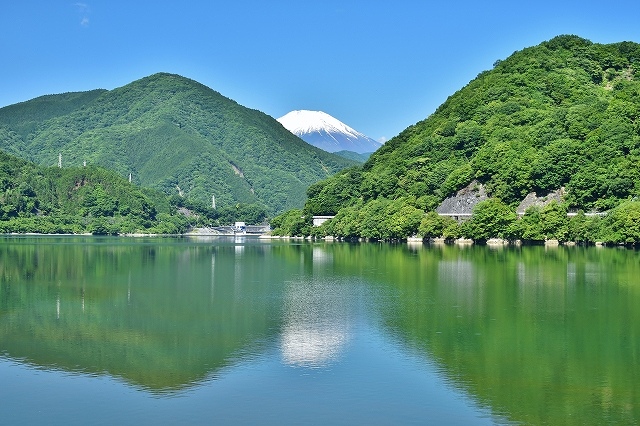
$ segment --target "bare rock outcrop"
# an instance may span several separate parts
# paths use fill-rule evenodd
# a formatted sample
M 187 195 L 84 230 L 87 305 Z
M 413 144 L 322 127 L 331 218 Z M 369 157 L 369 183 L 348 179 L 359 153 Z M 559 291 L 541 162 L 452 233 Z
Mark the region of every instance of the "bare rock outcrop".
M 436 209 L 436 213 L 443 215 L 464 215 L 471 214 L 474 206 L 480 202 L 488 199 L 488 197 L 484 185 L 475 180 L 466 187 L 458 191 L 455 196 L 450 197 L 444 200 Z
M 536 207 L 541 208 L 549 204 L 554 201 L 558 203 L 562 203 L 565 195 L 566 191 L 564 187 L 542 196 L 538 197 L 535 192 L 529 193 L 519 205 L 516 210 L 517 215 L 523 215 L 529 207 Z

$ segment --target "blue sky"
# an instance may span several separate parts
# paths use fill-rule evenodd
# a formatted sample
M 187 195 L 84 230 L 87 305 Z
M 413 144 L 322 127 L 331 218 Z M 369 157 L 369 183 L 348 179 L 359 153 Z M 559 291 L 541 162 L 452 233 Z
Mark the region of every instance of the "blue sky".
M 449 96 L 495 62 L 518 50 L 563 34 L 575 34 L 596 42 L 640 41 L 640 1 L 540 1 L 536 2 L 410 1 L 252 1 L 246 0 L 170 2 L 166 1 L 72 0 L 3 0 L 0 11 L 0 107 L 47 94 L 117 87 L 159 71 L 181 74 L 198 81 L 245 106 L 262 111 L 276 118 L 294 109 L 323 110 L 374 139 L 389 138 L 432 113 Z

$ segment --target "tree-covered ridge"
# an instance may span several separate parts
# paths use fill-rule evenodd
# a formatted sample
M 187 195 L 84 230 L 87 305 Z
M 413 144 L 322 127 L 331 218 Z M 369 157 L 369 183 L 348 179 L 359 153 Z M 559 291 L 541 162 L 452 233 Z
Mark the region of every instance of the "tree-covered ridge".
M 23 137 L 27 137 L 36 131 L 40 123 L 53 118 L 66 115 L 88 104 L 107 91 L 101 89 L 97 89 L 86 92 L 74 92 L 55 95 L 47 95 L 36 98 L 29 101 L 8 106 L 0 109 L 0 125 L 12 129 Z
M 175 75 L 161 73 L 150 76 L 114 90 L 51 96 L 0 109 L 0 147 L 7 151 L 46 165 L 56 165 L 58 153 L 62 153 L 64 165 L 96 164 L 113 170 L 126 177 L 131 172 L 135 183 L 164 191 L 168 194 L 181 194 L 194 201 L 210 203 L 213 194 L 219 207 L 242 203 L 261 203 L 274 212 L 303 205 L 308 185 L 354 163 L 310 146 L 284 129 L 276 120 L 258 111 L 247 109 L 198 82 Z
M 640 207 L 636 199 L 640 193 L 640 83 L 640 45 L 629 42 L 606 45 L 595 44 L 575 36 L 559 36 L 538 46 L 522 50 L 503 61 L 497 61 L 493 70 L 484 72 L 462 89 L 454 94 L 428 118 L 408 128 L 377 150 L 363 166 L 346 169 L 310 187 L 302 218 L 291 215 L 276 219 L 276 233 L 300 233 L 381 239 L 403 238 L 412 235 L 453 238 L 462 237 L 484 240 L 493 237 L 539 241 L 550 239 L 581 241 L 640 242 L 636 213 Z M 471 220 L 462 225 L 432 212 L 443 200 L 473 182 L 482 184 L 491 198 L 477 205 Z M 563 203 L 529 210 L 521 220 L 515 215 L 515 208 L 530 191 L 542 195 L 561 188 L 566 195 Z M 311 229 L 308 215 L 337 215 L 320 229 Z M 580 211 L 611 211 L 606 218 L 581 214 L 569 219 L 566 213 Z
M 452 96 L 428 119 L 411 127 L 389 143 L 366 165 L 373 175 L 389 171 L 389 164 L 394 163 L 398 181 L 385 196 L 400 194 L 414 195 L 418 184 L 441 199 L 465 186 L 475 178 L 486 184 L 490 193 L 508 203 L 518 202 L 530 191 L 546 192 L 567 185 L 570 204 L 575 207 L 604 209 L 612 207 L 620 200 L 637 193 L 640 128 L 637 119 L 640 102 L 640 86 L 636 74 L 640 65 L 640 46 L 634 43 L 621 43 L 609 45 L 594 44 L 574 36 L 561 36 L 537 46 L 516 53 L 506 60 L 497 63 L 495 69 L 481 74 L 467 86 Z M 421 158 L 428 159 L 421 167 L 411 163 Z M 411 186 L 401 184 L 404 180 L 411 182 Z
M 385 144 L 365 163 L 353 202 L 359 197 L 366 201 L 382 197 L 392 199 L 409 196 L 419 208 L 432 209 L 445 198 L 476 179 L 485 184 L 490 195 L 510 204 L 516 204 L 532 190 L 542 194 L 566 185 L 570 207 L 605 210 L 617 205 L 621 200 L 637 195 L 640 190 L 640 83 L 638 76 L 640 65 L 640 45 L 628 42 L 607 45 L 595 44 L 575 36 L 559 36 L 538 46 L 525 49 L 496 64 L 493 70 L 484 72 L 462 89 L 451 96 L 430 117 L 408 128 Z M 323 207 L 317 200 L 311 200 L 316 214 L 330 213 L 334 206 Z M 314 186 L 316 192 L 324 196 L 330 190 L 318 191 L 318 185 L 329 187 L 339 175 Z
M 230 225 L 237 221 L 242 221 L 248 224 L 259 224 L 264 222 L 267 216 L 266 208 L 260 204 L 246 204 L 240 203 L 215 209 L 176 195 L 169 197 L 159 191 L 138 186 L 110 171 L 96 166 L 59 168 L 39 166 L 0 151 L 0 233 L 87 233 L 102 234 L 147 233 L 174 234 L 183 233 L 193 227 Z
M 110 171 L 94 166 L 79 168 L 42 167 L 10 155 L 0 152 L 0 232 L 84 233 L 107 234 L 146 232 L 177 233 L 184 232 L 189 224 L 184 216 L 176 214 L 167 197 L 156 191 L 139 188 Z

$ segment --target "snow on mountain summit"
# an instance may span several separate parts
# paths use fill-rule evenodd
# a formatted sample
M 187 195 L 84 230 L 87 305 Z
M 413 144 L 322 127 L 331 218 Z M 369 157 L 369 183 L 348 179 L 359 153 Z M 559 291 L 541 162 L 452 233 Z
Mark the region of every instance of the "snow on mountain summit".
M 321 111 L 296 110 L 292 111 L 277 119 L 285 128 L 299 137 L 308 143 L 326 151 L 333 152 L 345 150 L 360 153 L 367 153 L 372 152 L 379 148 L 382 144 L 355 130 L 328 114 Z
M 325 112 L 320 111 L 298 110 L 292 111 L 277 120 L 282 124 L 282 125 L 293 133 L 298 135 L 316 132 L 323 130 L 329 132 L 341 133 L 355 137 L 367 137 L 358 132 Z

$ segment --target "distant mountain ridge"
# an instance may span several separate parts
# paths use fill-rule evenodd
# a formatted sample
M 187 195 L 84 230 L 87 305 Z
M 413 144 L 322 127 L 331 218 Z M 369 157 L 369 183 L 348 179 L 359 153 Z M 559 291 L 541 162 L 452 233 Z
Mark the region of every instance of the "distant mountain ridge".
M 277 119 L 285 128 L 308 143 L 319 148 L 332 153 L 339 151 L 351 151 L 360 154 L 367 153 L 371 153 L 377 150 L 382 144 L 367 136 L 357 131 L 328 114 L 321 111 L 297 110 L 292 111 Z
M 363 153 L 361 154 L 356 152 L 350 151 L 346 151 L 342 150 L 344 151 L 337 151 L 333 153 L 335 154 L 348 159 L 353 160 L 359 163 L 363 163 L 366 162 L 371 155 L 373 153 Z
M 174 74 L 158 73 L 115 89 L 44 96 L 0 109 L 0 149 L 44 165 L 56 165 L 61 153 L 63 165 L 80 166 L 84 163 L 103 166 L 125 176 L 132 174 L 133 183 L 161 190 L 170 195 L 179 195 L 211 205 L 213 195 L 218 207 L 247 203 L 263 204 L 273 213 L 303 205 L 308 185 L 356 163 L 308 145 L 287 131 L 271 117 L 261 112 L 244 107 L 196 81 Z

